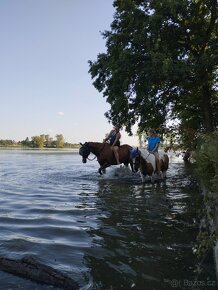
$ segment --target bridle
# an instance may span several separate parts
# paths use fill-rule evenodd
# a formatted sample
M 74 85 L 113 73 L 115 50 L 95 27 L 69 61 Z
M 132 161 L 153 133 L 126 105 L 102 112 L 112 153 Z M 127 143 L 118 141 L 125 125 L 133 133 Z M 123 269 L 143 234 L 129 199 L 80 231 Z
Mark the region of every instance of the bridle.
M 98 157 L 96 156 L 94 156 L 91 160 L 88 156 L 87 159 L 90 161 L 92 161 Z
M 140 158 L 141 156 L 141 152 L 138 150 L 136 153 L 135 157 L 133 159 L 132 157 L 132 161 L 134 168 L 136 165 L 136 158 Z M 149 152 L 147 156 L 146 157 L 145 159 L 144 157 L 145 162 L 151 153 Z M 140 165 L 140 161 L 139 159 L 139 163 Z
M 106 142 L 104 142 L 102 147 L 99 153 L 99 156 L 103 150 L 105 146 Z M 88 157 L 86 158 L 90 161 L 92 161 L 98 157 L 95 155 L 94 158 L 90 159 Z
M 91 159 L 88 157 L 91 151 L 89 147 L 88 143 L 81 144 L 82 143 L 80 143 L 82 146 L 80 149 L 79 154 L 84 158 L 89 159 L 87 160 L 92 161 L 96 159 L 97 157 L 96 155 Z M 87 152 L 85 156 L 82 154 L 81 153 L 81 148 L 87 148 Z M 103 143 L 103 145 L 99 153 L 99 156 L 103 150 L 105 146 L 105 143 Z

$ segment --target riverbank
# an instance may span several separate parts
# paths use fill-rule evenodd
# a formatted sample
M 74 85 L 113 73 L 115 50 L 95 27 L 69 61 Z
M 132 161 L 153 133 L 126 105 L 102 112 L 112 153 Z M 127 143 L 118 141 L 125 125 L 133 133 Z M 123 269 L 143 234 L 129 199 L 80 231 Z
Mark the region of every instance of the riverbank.
M 4 152 L 5 151 L 10 152 L 11 150 L 12 154 L 14 152 L 23 152 L 40 153 L 47 153 L 45 154 L 54 153 L 74 153 L 79 151 L 79 148 L 75 147 L 76 148 L 38 148 L 24 147 L 20 146 L 16 147 L 12 147 L 8 146 L 10 147 L 0 147 L 0 152 Z
M 31 146 L 15 145 L 0 145 L 0 149 L 25 149 L 23 150 L 28 149 L 73 149 L 78 148 L 80 147 L 79 143 L 78 145 L 72 145 L 60 147 L 35 147 Z
M 214 132 L 209 134 L 204 135 L 200 138 L 199 138 L 197 147 L 192 155 L 194 162 L 193 166 L 194 172 L 198 180 L 201 191 L 203 196 L 204 206 L 203 213 L 201 221 L 200 230 L 198 237 L 198 246 L 196 250 L 197 255 L 203 260 L 206 258 L 208 252 L 213 249 L 217 280 L 218 280 L 218 157 L 217 144 L 218 132 Z
M 207 258 L 207 255 L 211 248 L 213 250 L 214 260 L 216 272 L 217 282 L 218 280 L 218 199 L 203 183 L 200 183 L 200 187 L 202 191 L 204 203 L 204 207 L 201 221 L 200 226 L 200 230 L 197 240 L 198 238 L 198 254 L 199 258 L 203 261 Z

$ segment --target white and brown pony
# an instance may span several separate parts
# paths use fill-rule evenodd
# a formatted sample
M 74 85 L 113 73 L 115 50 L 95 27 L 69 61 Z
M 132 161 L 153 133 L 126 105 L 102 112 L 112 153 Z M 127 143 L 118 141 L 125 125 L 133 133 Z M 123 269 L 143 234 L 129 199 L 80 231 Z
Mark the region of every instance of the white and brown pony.
M 82 157 L 82 162 L 86 164 L 88 157 L 90 153 L 93 153 L 97 158 L 98 164 L 99 162 L 100 167 L 98 171 L 101 175 L 105 170 L 105 169 L 111 165 L 115 165 L 117 164 L 116 159 L 112 150 L 110 144 L 106 143 L 92 142 L 85 142 L 84 144 L 80 143 L 81 145 L 80 150 L 79 148 L 79 153 Z M 133 165 L 132 160 L 130 157 L 130 149 L 132 149 L 132 147 L 126 144 L 120 146 L 118 151 L 119 155 L 119 159 L 120 163 L 123 163 L 127 167 L 129 163 L 133 172 Z
M 146 178 L 146 176 L 149 176 L 152 183 L 153 182 L 160 177 L 157 176 L 157 174 L 155 156 L 145 149 L 141 149 L 137 148 L 135 149 L 131 149 L 130 152 L 130 156 L 133 162 L 133 167 L 135 172 L 140 171 L 142 182 L 145 182 Z M 161 170 L 162 171 L 161 178 L 162 179 L 166 177 L 166 172 L 168 168 L 169 164 L 169 159 L 168 155 L 164 152 L 159 152 L 159 159 Z

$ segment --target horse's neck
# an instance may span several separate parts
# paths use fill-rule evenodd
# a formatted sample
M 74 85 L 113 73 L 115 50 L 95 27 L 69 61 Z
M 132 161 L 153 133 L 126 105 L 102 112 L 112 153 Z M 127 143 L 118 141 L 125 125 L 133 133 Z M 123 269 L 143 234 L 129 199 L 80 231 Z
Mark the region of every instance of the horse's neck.
M 143 166 L 147 166 L 147 162 L 140 154 L 140 165 Z
M 145 161 L 149 155 L 150 155 L 148 150 L 144 149 L 141 149 L 140 147 L 139 151 L 141 155 L 141 156 Z
M 102 149 L 103 145 L 103 143 L 94 142 L 90 142 L 88 143 L 89 145 L 90 150 L 94 155 L 98 156 L 100 153 Z

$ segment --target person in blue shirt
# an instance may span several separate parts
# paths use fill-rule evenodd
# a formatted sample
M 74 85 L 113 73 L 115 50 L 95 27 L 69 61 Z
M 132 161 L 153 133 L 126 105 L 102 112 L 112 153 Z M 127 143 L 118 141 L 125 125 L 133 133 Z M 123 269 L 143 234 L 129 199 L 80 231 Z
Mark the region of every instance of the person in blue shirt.
M 156 162 L 157 169 L 157 173 L 160 178 L 161 176 L 161 171 L 159 158 L 158 149 L 160 143 L 160 139 L 156 131 L 152 129 L 149 129 L 149 133 L 148 142 L 147 150 L 148 150 L 150 154 L 154 154 Z
M 118 165 L 120 164 L 119 157 L 119 153 L 118 153 L 120 145 L 120 140 L 121 136 L 120 131 L 120 126 L 118 125 L 116 125 L 110 132 L 108 136 L 109 137 L 107 137 L 102 141 L 105 142 L 106 142 L 108 139 L 111 146 L 111 148 L 113 151 Z

